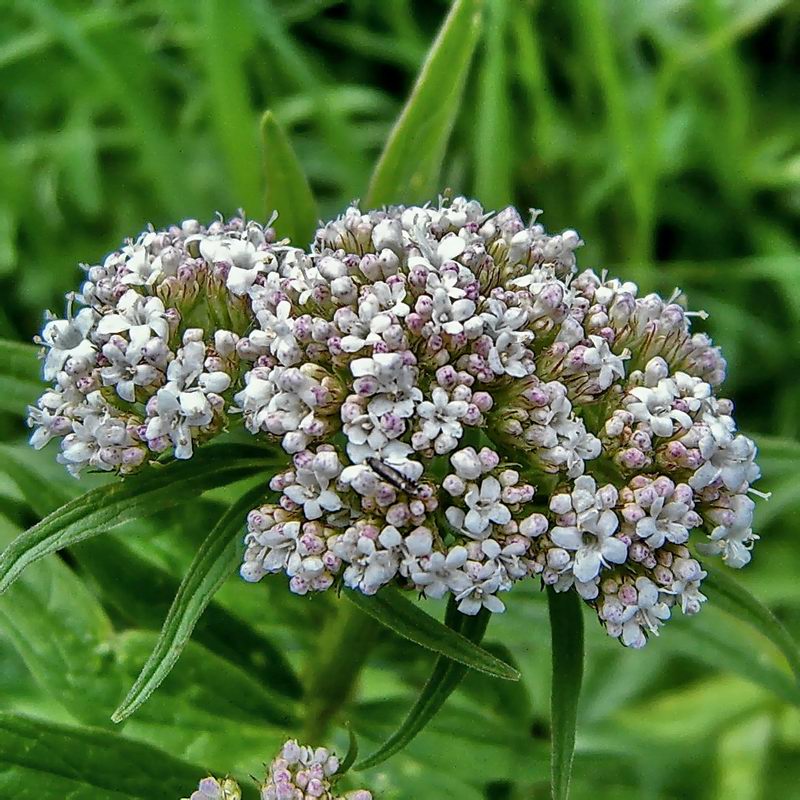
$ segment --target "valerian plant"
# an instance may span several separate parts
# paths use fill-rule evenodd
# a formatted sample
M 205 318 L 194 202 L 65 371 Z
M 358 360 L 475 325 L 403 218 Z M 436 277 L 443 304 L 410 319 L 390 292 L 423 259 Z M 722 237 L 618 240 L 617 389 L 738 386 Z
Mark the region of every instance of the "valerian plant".
M 107 472 L 116 479 L 69 502 L 14 540 L 0 558 L 0 588 L 5 589 L 42 556 L 228 484 L 248 485 L 210 529 L 180 587 L 150 656 L 113 718 L 119 722 L 133 715 L 166 678 L 217 589 L 236 567 L 248 583 L 281 572 L 293 594 L 340 593 L 349 601 L 326 631 L 304 687 L 305 742 L 323 741 L 367 660 L 378 625 L 438 654 L 432 672 L 401 726 L 353 769 L 371 768 L 402 750 L 433 718 L 470 669 L 512 682 L 520 677 L 514 664 L 480 646 L 490 620 L 514 603 L 514 586 L 534 582 L 548 591 L 552 644 L 552 795 L 563 799 L 568 793 L 583 664 L 582 606 L 589 606 L 605 633 L 629 648 L 642 648 L 674 615 L 697 615 L 710 595 L 769 636 L 797 670 L 798 649 L 771 613 L 715 566 L 739 568 L 748 564 L 757 537 L 752 528 L 757 467 L 755 443 L 737 430 L 731 401 L 720 394 L 726 361 L 707 335 L 694 329 L 682 295 L 640 294 L 634 282 L 577 266 L 578 232 L 548 233 L 537 217 L 446 192 L 430 200 L 477 36 L 477 2 L 456 2 L 373 175 L 366 209 L 354 204 L 313 231 L 314 204 L 288 141 L 271 114 L 265 118 L 264 137 L 285 168 L 268 173 L 269 196 L 298 240 L 281 236 L 281 215 L 260 222 L 240 216 L 147 229 L 86 270 L 80 290 L 69 293 L 63 316 L 49 315 L 39 338 L 47 388 L 28 413 L 33 448 L 58 441 L 57 460 L 74 475 Z M 325 749 L 303 747 L 289 740 L 258 787 L 263 800 L 371 799 L 370 791 L 338 789 L 339 761 Z M 202 778 L 191 800 L 233 800 L 242 792 L 235 779 Z M 288 700 L 277 719 L 284 728 L 300 725 Z M 429 613 L 447 598 L 443 623 Z M 439 107 L 442 85 L 457 88 Z

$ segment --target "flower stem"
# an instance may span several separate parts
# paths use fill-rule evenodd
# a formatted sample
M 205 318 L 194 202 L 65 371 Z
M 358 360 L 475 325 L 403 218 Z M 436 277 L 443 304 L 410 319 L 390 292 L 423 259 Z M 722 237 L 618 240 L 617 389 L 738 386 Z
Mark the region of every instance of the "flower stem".
M 351 697 L 361 671 L 376 640 L 381 625 L 372 618 L 344 599 L 340 599 L 337 604 L 335 617 L 330 621 L 323 632 L 316 656 L 310 665 L 306 682 L 307 695 L 304 740 L 314 745 L 322 742 L 333 719 Z

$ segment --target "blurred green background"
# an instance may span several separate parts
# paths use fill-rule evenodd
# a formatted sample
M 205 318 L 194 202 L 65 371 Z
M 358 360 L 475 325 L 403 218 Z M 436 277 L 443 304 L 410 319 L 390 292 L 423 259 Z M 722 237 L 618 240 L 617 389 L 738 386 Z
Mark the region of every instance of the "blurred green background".
M 736 401 L 740 427 L 758 439 L 769 501 L 756 517 L 763 540 L 742 580 L 800 635 L 800 296 L 800 3 L 777 0 L 563 0 L 559 3 L 485 0 L 482 33 L 439 185 L 478 197 L 487 206 L 537 207 L 551 231 L 574 226 L 585 240 L 578 264 L 637 280 L 645 291 L 684 289 L 692 307 L 711 314 L 704 326 L 722 347 L 730 365 L 726 393 Z M 265 217 L 259 117 L 269 107 L 290 135 L 325 217 L 365 194 L 369 175 L 449 4 L 435 0 L 117 0 L 90 3 L 65 0 L 2 0 L 0 9 L 0 337 L 28 341 L 38 331 L 45 307 L 61 312 L 63 292 L 78 286 L 80 262 L 94 262 L 146 225 L 244 210 L 251 217 Z M 800 693 L 771 645 L 711 607 L 694 620 L 676 621 L 642 653 L 624 652 L 590 625 L 588 671 L 579 736 L 575 798 L 800 798 Z M 516 799 L 546 797 L 547 651 L 546 609 L 534 592 L 514 594 L 507 617 L 491 626 L 489 639 L 506 642 L 524 670 L 527 692 L 517 696 L 473 678 L 407 753 L 374 773 L 385 797 Z M 235 752 L 239 769 L 270 753 L 257 734 L 175 713 L 170 722 L 132 723 L 126 733 L 223 772 Z M 380 740 L 403 714 L 430 661 L 389 640 L 369 667 L 354 716 Z M 283 611 L 264 621 L 264 596 L 226 588 L 220 601 L 298 653 L 314 631 L 312 607 L 287 600 Z M 41 699 L 43 681 L 20 651 L 18 634 L 7 634 L 0 662 L 6 708 L 44 709 L 53 718 L 71 719 Z M 179 575 L 191 556 L 192 538 L 167 545 L 163 524 L 141 553 Z M 21 416 L 8 413 L 1 418 L 6 450 L 60 484 L 47 453 L 36 460 L 24 450 Z M 18 492 L 7 480 L 0 484 L 0 510 L 12 526 L 25 521 Z M 195 726 L 195 736 L 163 733 L 167 724 Z M 398 699 L 395 707 L 380 705 L 387 691 Z M 229 740 L 214 745 L 210 732 Z

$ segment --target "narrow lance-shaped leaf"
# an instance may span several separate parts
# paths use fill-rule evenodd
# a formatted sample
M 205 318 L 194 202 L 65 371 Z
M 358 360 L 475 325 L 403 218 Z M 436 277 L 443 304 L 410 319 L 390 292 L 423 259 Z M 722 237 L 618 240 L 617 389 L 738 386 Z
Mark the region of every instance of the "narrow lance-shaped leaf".
M 242 532 L 246 515 L 263 496 L 264 490 L 260 485 L 247 492 L 223 514 L 197 552 L 180 587 L 161 630 L 158 641 L 128 695 L 112 716 L 113 722 L 122 722 L 144 703 L 169 673 L 189 640 L 196 623 L 220 586 L 235 570 L 240 561 Z
M 318 218 L 317 206 L 303 169 L 287 135 L 269 109 L 262 118 L 261 128 L 265 167 L 265 198 L 267 213 L 277 211 L 279 215 L 274 227 L 279 235 L 289 237 L 296 246 L 306 246 L 313 237 Z
M 6 590 L 28 565 L 51 553 L 116 527 L 128 521 L 156 514 L 164 509 L 184 503 L 206 490 L 232 483 L 266 469 L 271 463 L 269 451 L 258 447 L 228 444 L 209 446 L 188 461 L 175 462 L 163 467 L 152 467 L 135 476 L 97 488 L 67 503 L 18 537 L 0 556 L 0 593 Z
M 355 762 L 358 756 L 359 747 L 357 739 L 351 726 L 348 723 L 346 726 L 349 737 L 349 745 L 347 753 L 344 759 L 339 766 L 338 776 L 342 776 L 348 772 Z
M 88 574 L 95 582 L 101 602 L 130 625 L 147 629 L 160 629 L 179 588 L 179 582 L 170 573 L 139 555 L 118 537 L 111 536 L 84 541 L 71 551 L 82 574 Z M 281 650 L 250 624 L 216 602 L 211 602 L 193 630 L 193 638 L 218 655 L 237 664 L 276 691 L 297 699 L 302 693 L 302 684 Z M 8 477 L 17 485 L 29 507 L 42 518 L 71 498 L 64 485 L 45 480 L 25 463 L 12 448 L 0 445 L 0 455 L 6 462 Z M 146 581 L 148 589 L 145 596 L 140 590 Z M 117 566 L 125 563 L 125 569 L 120 571 Z
M 475 194 L 488 207 L 499 207 L 512 201 L 512 182 L 510 114 L 514 106 L 509 97 L 510 84 L 507 73 L 507 60 L 509 48 L 508 23 L 513 6 L 505 0 L 488 0 L 484 56 L 481 68 L 479 84 L 479 104 L 481 111 L 475 119 Z
M 460 633 L 457 627 L 444 625 L 406 599 L 401 592 L 393 587 L 387 586 L 373 596 L 366 596 L 356 591 L 345 591 L 344 596 L 383 625 L 404 638 L 468 667 L 495 677 L 514 681 L 520 678 L 519 672 L 477 645 L 478 639 L 471 639 Z
M 461 106 L 463 90 L 479 35 L 481 12 L 481 0 L 456 0 L 442 26 L 427 56 L 411 95 L 393 129 L 373 173 L 367 197 L 367 205 L 371 207 L 394 202 L 411 203 L 428 199 L 437 189 L 441 167 L 452 128 Z
M 33 403 L 42 391 L 39 363 L 37 359 L 37 348 L 32 345 L 4 340 L 0 340 L 0 410 L 24 416 L 28 404 Z
M 436 660 L 432 674 L 423 688 L 419 697 L 406 718 L 398 729 L 380 748 L 354 767 L 358 771 L 376 766 L 400 751 L 420 732 L 439 710 L 461 681 L 468 670 L 464 664 L 439 656 Z M 457 610 L 455 601 L 452 597 L 449 602 L 446 617 L 446 625 L 456 631 L 472 642 L 478 643 L 482 640 L 491 614 L 484 608 L 475 616 L 465 616 Z
M 721 569 L 708 569 L 706 564 L 707 575 L 702 584 L 703 588 L 716 604 L 737 618 L 753 626 L 772 642 L 786 658 L 797 680 L 800 681 L 800 648 L 791 635 L 769 608 L 756 598 L 736 580 Z
M 578 705 L 583 673 L 584 647 L 582 608 L 579 596 L 573 591 L 558 593 L 552 587 L 548 587 L 548 595 L 552 648 L 551 727 L 551 792 L 553 800 L 567 800 L 574 752 Z
M 202 768 L 193 766 L 149 745 L 134 742 L 105 730 L 60 725 L 14 714 L 0 712 L 0 796 L 25 800 L 98 800 L 102 798 L 125 800 L 171 800 L 189 795 L 199 780 L 208 773 Z M 245 794 L 245 798 L 255 797 L 255 793 Z

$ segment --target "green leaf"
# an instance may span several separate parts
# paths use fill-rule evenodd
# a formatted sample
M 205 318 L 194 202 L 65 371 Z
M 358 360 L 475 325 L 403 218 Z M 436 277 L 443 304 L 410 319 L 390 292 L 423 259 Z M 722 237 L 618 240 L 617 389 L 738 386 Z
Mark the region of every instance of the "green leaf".
M 33 403 L 42 392 L 43 388 L 40 378 L 40 367 L 35 346 L 6 340 L 0 340 L 0 410 L 19 415 L 26 415 L 27 405 Z
M 162 466 L 153 465 L 137 475 L 95 489 L 69 502 L 18 537 L 0 556 L 0 593 L 6 590 L 28 565 L 51 553 L 116 527 L 128 521 L 153 515 L 167 508 L 189 502 L 203 491 L 234 482 L 261 472 L 270 466 L 269 450 L 238 444 L 220 444 L 204 448 L 193 459 Z
M 558 593 L 552 587 L 548 587 L 548 595 L 552 648 L 551 725 L 552 732 L 551 775 L 551 793 L 554 800 L 566 800 L 568 796 L 574 752 L 578 705 L 583 674 L 584 649 L 582 608 L 579 596 L 573 591 Z
M 355 770 L 363 770 L 376 766 L 404 748 L 426 725 L 439 710 L 461 681 L 467 671 L 467 666 L 440 655 L 435 662 L 433 672 L 423 688 L 419 697 L 406 718 L 396 732 L 376 751 L 355 766 Z M 446 625 L 476 644 L 482 640 L 491 615 L 488 610 L 483 609 L 474 617 L 465 615 L 458 611 L 456 601 L 451 596 L 446 615 Z
M 296 727 L 296 706 L 294 702 L 274 692 L 269 684 L 247 673 L 234 663 L 213 653 L 197 642 L 188 640 L 182 643 L 179 666 L 163 676 L 154 702 L 143 704 L 141 708 L 128 708 L 128 716 L 136 709 L 136 715 L 123 727 L 127 736 L 135 729 L 134 722 L 164 724 L 171 716 L 176 727 L 192 727 L 191 716 L 195 719 L 215 720 L 218 730 L 225 724 L 231 729 L 244 724 L 261 727 L 272 726 L 277 732 Z M 120 634 L 114 642 L 114 651 L 128 686 L 134 681 L 139 682 L 145 673 L 141 664 L 152 659 L 162 646 L 162 636 L 154 632 L 132 630 Z
M 112 624 L 95 598 L 86 586 L 61 559 L 50 559 L 37 564 L 21 578 L 13 595 L 0 597 L 0 628 L 10 644 L 20 656 L 43 694 L 50 696 L 75 719 L 83 723 L 97 725 L 108 724 L 109 716 L 123 689 L 123 676 L 117 669 L 109 649 L 114 636 Z M 10 540 L 18 532 L 0 520 L 0 546 Z
M 357 739 L 351 726 L 348 723 L 346 726 L 349 737 L 349 744 L 347 754 L 341 763 L 337 774 L 341 776 L 348 772 L 355 762 L 358 756 L 359 747 Z
M 455 626 L 443 625 L 403 596 L 402 592 L 391 586 L 385 586 L 374 596 L 366 596 L 359 592 L 347 590 L 343 593 L 345 597 L 379 622 L 402 637 L 472 669 L 489 674 L 494 677 L 515 681 L 519 679 L 519 672 L 477 645 L 478 640 L 463 636 Z
M 0 713 L 0 795 L 17 800 L 150 800 L 175 800 L 191 793 L 204 771 L 145 744 L 136 743 L 104 730 L 59 725 L 20 715 Z
M 303 169 L 286 133 L 269 109 L 262 118 L 261 128 L 265 165 L 265 201 L 268 214 L 275 209 L 279 215 L 274 227 L 280 236 L 288 236 L 297 246 L 305 246 L 313 237 L 318 218 L 317 206 Z
M 198 620 L 220 586 L 236 569 L 241 560 L 241 534 L 246 516 L 263 495 L 263 489 L 260 485 L 247 492 L 223 514 L 199 549 L 182 582 L 165 621 L 155 647 L 125 699 L 111 717 L 114 722 L 121 722 L 142 705 L 170 672 L 188 641 Z
M 368 207 L 398 202 L 411 203 L 428 199 L 437 191 L 441 168 L 450 134 L 461 106 L 463 90 L 479 35 L 481 20 L 481 0 L 456 0 L 431 47 L 411 94 L 392 131 L 373 173 L 367 196 Z
M 251 90 L 245 60 L 253 32 L 249 25 L 242 24 L 243 10 L 240 3 L 227 0 L 203 0 L 197 4 L 196 29 L 199 39 L 198 55 L 203 59 L 206 73 L 203 88 L 208 95 L 209 121 L 216 135 L 218 150 L 225 164 L 232 197 L 253 215 L 260 213 L 260 186 L 257 117 L 251 103 Z
M 80 543 L 71 550 L 81 572 L 92 579 L 101 602 L 116 617 L 133 626 L 159 630 L 171 606 L 180 584 L 170 573 L 142 557 L 116 535 L 87 540 Z M 194 639 L 216 654 L 237 664 L 270 687 L 293 698 L 300 698 L 303 686 L 282 651 L 250 623 L 213 601 L 208 606 L 193 632 Z M 12 447 L 0 445 L 0 454 L 6 465 L 6 474 L 17 486 L 30 507 L 38 517 L 43 517 L 70 499 L 70 494 L 66 487 L 41 475 L 27 464 Z M 140 589 L 144 584 L 149 588 L 145 595 Z M 195 522 L 187 521 L 182 528 Z M 124 571 L 117 567 L 124 563 Z
M 101 601 L 125 622 L 142 628 L 160 630 L 179 589 L 179 582 L 169 573 L 141 557 L 115 535 L 86 541 L 70 550 L 82 571 L 89 574 L 97 587 Z M 282 651 L 250 623 L 212 600 L 196 624 L 191 637 L 214 653 L 238 665 L 265 685 L 292 698 L 299 698 L 302 693 L 302 685 Z M 146 595 L 141 590 L 143 584 L 148 587 Z M 120 571 L 117 566 L 123 563 L 126 569 Z
M 708 574 L 703 583 L 703 590 L 719 606 L 737 618 L 753 626 L 766 637 L 782 652 L 789 664 L 797 680 L 800 681 L 800 647 L 783 625 L 772 612 L 737 581 L 721 569 L 710 569 L 705 565 Z
M 696 616 L 678 618 L 671 622 L 668 637 L 662 640 L 670 647 L 674 647 L 686 657 L 703 663 L 716 670 L 722 669 L 735 673 L 772 692 L 785 701 L 796 706 L 800 704 L 800 687 L 785 663 L 784 657 L 760 631 L 751 624 L 729 614 L 719 604 L 715 603 Z
M 510 13 L 513 7 L 505 0 L 489 0 L 485 40 L 485 53 L 481 69 L 479 85 L 479 107 L 481 111 L 475 121 L 475 196 L 480 198 L 485 207 L 494 208 L 501 207 L 513 201 L 510 116 L 513 105 L 509 96 L 510 84 L 507 72 L 509 47 L 508 36 Z

